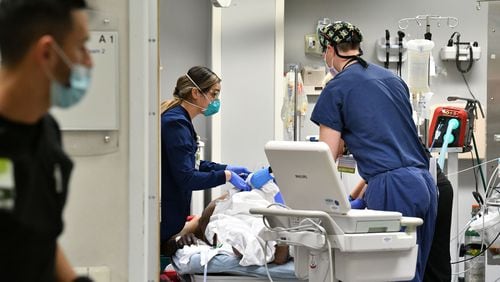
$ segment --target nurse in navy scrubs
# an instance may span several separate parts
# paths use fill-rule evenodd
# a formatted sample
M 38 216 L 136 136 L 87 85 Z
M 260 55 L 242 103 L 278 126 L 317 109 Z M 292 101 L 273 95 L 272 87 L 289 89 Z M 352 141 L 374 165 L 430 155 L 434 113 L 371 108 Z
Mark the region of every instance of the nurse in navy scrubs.
M 244 167 L 221 164 L 202 160 L 196 161 L 197 143 L 197 136 L 192 121 L 195 117 L 201 114 L 207 117 L 217 113 L 220 106 L 219 94 L 221 87 L 221 79 L 212 71 L 206 67 L 194 66 L 186 74 L 179 77 L 173 95 L 173 100 L 162 103 L 161 126 L 161 190 L 162 194 L 161 209 L 161 253 L 167 255 L 167 242 L 174 240 L 179 236 L 190 231 L 184 230 L 186 219 L 190 212 L 192 191 L 209 189 L 229 182 L 239 190 L 250 190 L 249 186 L 240 175 L 245 175 L 250 172 Z

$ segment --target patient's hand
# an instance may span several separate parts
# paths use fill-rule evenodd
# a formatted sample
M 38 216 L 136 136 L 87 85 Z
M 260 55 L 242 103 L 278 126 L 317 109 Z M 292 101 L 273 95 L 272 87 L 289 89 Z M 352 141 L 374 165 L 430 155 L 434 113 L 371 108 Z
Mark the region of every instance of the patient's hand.
M 191 245 L 196 244 L 197 240 L 196 236 L 192 233 L 188 233 L 181 236 L 176 237 L 176 244 L 178 248 L 178 249 L 182 249 L 184 246 L 189 245 L 187 246 Z
M 274 260 L 272 263 L 279 265 L 284 264 L 289 261 L 289 246 L 287 245 L 276 245 Z

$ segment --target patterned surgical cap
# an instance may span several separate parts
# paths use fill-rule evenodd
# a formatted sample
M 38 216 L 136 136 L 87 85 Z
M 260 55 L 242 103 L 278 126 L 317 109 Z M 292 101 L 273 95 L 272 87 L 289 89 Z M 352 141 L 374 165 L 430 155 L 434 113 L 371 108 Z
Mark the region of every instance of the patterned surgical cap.
M 318 30 L 318 36 L 320 44 L 324 52 L 329 44 L 336 45 L 340 43 L 360 43 L 362 40 L 362 35 L 360 30 L 355 26 L 350 23 L 343 21 L 337 21 L 323 27 Z

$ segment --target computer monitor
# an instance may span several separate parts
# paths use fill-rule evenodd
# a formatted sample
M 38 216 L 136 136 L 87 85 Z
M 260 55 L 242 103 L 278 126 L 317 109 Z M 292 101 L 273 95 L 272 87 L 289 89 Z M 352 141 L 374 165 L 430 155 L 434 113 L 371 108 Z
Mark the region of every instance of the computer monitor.
M 269 141 L 265 146 L 265 152 L 270 165 L 276 180 L 287 206 L 294 209 L 309 210 L 320 210 L 328 213 L 345 214 L 351 209 L 347 193 L 342 182 L 330 150 L 327 144 L 323 142 L 281 141 Z

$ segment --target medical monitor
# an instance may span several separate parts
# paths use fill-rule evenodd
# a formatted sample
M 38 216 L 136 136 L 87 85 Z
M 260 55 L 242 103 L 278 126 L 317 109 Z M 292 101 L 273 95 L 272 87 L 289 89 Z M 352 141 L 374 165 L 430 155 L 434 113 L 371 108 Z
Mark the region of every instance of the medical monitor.
M 283 196 L 286 205 L 294 209 L 309 210 L 321 210 L 328 213 L 345 214 L 350 210 L 350 203 L 330 150 L 327 144 L 323 142 L 281 141 L 269 141 L 265 146 L 265 152 L 279 188 Z

